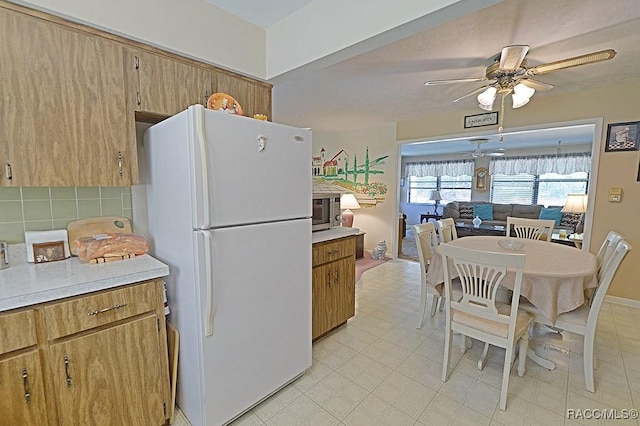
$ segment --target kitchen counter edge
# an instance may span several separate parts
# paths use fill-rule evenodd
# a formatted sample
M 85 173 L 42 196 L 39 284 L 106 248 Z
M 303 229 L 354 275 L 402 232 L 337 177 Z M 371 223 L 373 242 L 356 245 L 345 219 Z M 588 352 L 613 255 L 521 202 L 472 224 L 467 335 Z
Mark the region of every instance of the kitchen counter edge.
M 312 233 L 312 244 L 346 237 L 356 235 L 361 231 L 357 228 L 336 227 L 329 229 L 320 231 L 316 231 Z
M 36 264 L 26 262 L 26 257 L 12 256 L 10 267 L 0 271 L 0 312 L 52 301 L 158 278 L 169 275 L 169 270 L 168 266 L 149 255 L 143 255 L 130 259 L 99 264 L 92 264 L 80 261 L 77 257 L 55 262 Z M 11 254 L 24 249 L 21 245 L 10 246 Z

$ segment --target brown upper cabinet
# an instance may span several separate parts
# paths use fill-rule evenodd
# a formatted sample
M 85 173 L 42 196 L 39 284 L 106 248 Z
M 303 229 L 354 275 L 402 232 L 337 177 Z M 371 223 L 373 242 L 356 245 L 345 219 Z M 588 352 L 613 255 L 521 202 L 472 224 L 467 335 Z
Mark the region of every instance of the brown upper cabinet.
M 141 50 L 127 49 L 126 56 L 128 82 L 134 86 L 130 90 L 129 98 L 133 101 L 135 111 L 150 113 L 162 116 L 171 116 L 194 104 L 206 104 L 208 97 L 213 93 L 215 76 L 213 71 L 203 67 L 191 65 L 163 55 Z
M 213 92 L 225 92 L 237 99 L 248 116 L 258 113 L 271 117 L 271 88 L 269 84 L 223 70 L 206 63 L 193 60 L 52 15 L 9 2 L 0 0 L 0 97 L 0 186 L 127 186 L 138 183 L 138 168 L 135 121 L 156 122 L 175 114 L 196 103 L 205 105 Z
M 1 182 L 2 186 L 46 186 L 127 185 L 137 180 L 137 163 L 135 153 L 133 117 L 126 114 L 122 47 L 116 42 L 13 11 L 0 8 L 0 37 L 3 41 L 0 56 L 3 71 L 0 75 L 0 90 L 4 97 L 0 105 L 0 145 L 7 146 Z

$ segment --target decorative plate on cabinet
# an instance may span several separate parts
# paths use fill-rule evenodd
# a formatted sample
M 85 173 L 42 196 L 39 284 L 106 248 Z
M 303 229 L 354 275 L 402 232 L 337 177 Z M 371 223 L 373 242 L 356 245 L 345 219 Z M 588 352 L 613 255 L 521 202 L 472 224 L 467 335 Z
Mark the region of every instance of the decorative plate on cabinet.
M 207 108 L 209 109 L 226 112 L 231 114 L 244 115 L 243 110 L 241 106 L 238 101 L 231 96 L 225 93 L 215 93 L 210 96 L 207 102 Z

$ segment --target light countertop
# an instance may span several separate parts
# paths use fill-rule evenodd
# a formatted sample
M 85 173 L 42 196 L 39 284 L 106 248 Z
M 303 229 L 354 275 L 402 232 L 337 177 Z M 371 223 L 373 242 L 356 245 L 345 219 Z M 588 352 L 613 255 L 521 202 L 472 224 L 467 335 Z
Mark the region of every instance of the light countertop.
M 330 229 L 320 231 L 316 231 L 312 233 L 312 243 L 322 242 L 345 237 L 353 235 L 356 235 L 361 231 L 357 228 L 339 227 L 335 227 Z
M 168 266 L 149 255 L 136 256 L 136 258 L 99 264 L 93 264 L 81 261 L 76 257 L 54 262 L 36 264 L 26 262 L 26 244 L 16 244 L 9 247 L 9 268 L 0 270 L 0 312 L 13 309 L 120 286 L 165 276 L 169 274 Z

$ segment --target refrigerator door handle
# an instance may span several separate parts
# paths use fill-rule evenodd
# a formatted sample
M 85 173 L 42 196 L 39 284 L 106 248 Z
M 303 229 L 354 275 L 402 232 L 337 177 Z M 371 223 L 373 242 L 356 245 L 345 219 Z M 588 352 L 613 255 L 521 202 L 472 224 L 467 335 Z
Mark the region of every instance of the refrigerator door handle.
M 200 193 L 196 195 L 195 201 L 196 205 L 194 209 L 194 223 L 196 228 L 202 229 L 206 229 L 210 227 L 210 213 L 209 186 L 208 159 L 207 142 L 205 134 L 205 120 L 204 107 L 201 105 L 194 105 L 188 108 L 192 111 L 193 135 L 193 139 L 197 149 L 199 158 L 195 159 L 197 164 L 199 161 L 200 173 L 196 173 L 194 177 L 198 182 L 194 182 L 196 188 L 200 188 Z M 202 205 L 199 208 L 198 204 Z
M 213 302 L 213 292 L 212 265 L 211 261 L 212 257 L 211 242 L 211 234 L 207 231 L 201 231 L 204 238 L 204 249 L 205 265 L 206 293 L 207 303 L 205 323 L 205 336 L 209 336 L 213 334 L 214 303 Z

